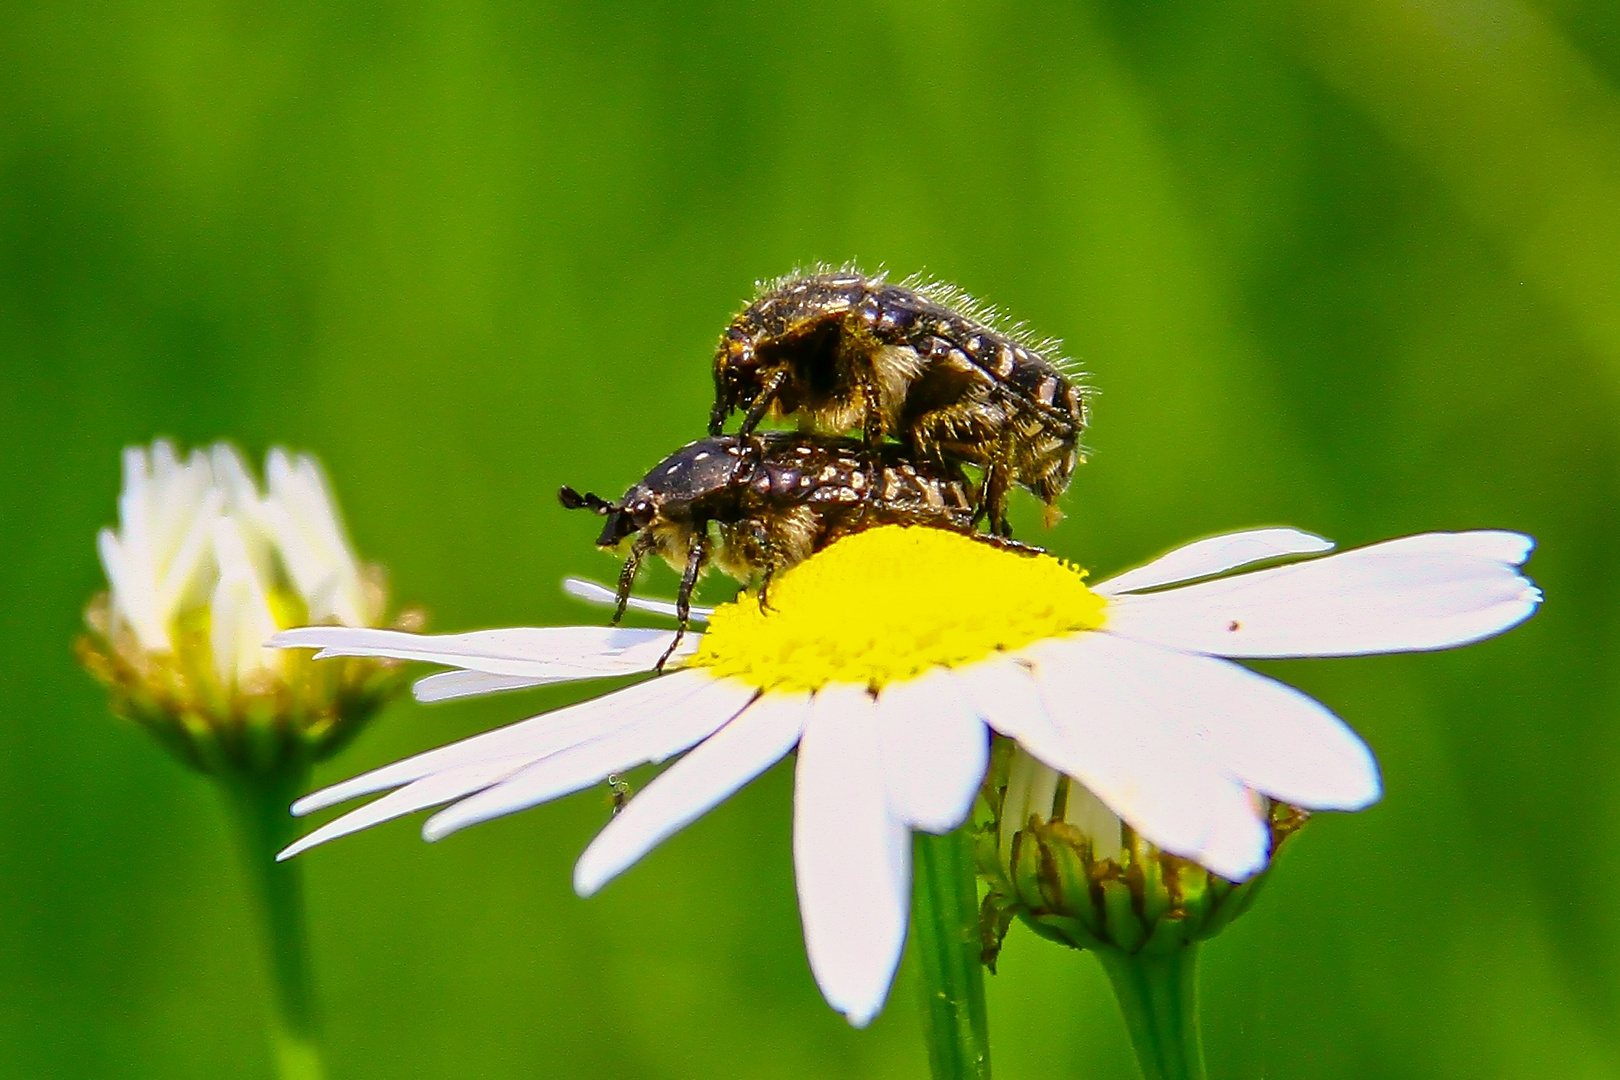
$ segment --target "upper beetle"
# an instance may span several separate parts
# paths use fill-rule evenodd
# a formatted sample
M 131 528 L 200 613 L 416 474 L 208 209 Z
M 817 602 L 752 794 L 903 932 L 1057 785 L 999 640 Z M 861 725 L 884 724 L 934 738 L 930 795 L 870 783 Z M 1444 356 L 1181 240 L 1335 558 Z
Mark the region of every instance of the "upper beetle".
M 749 434 L 766 416 L 797 417 L 805 430 L 832 434 L 856 431 L 872 446 L 891 436 L 907 446 L 916 460 L 967 462 L 984 469 L 981 507 L 996 534 L 1009 535 L 1004 512 L 1010 484 L 1025 486 L 1050 507 L 1067 486 L 1080 457 L 1079 440 L 1088 419 L 1085 392 L 1056 356 L 1056 342 L 1034 342 L 1019 327 L 1002 325 L 988 309 L 949 285 L 916 281 L 893 283 L 852 270 L 793 275 L 771 283 L 727 326 L 712 364 L 716 394 L 710 422 L 710 435 L 719 435 L 732 412 L 744 412 L 738 434 Z

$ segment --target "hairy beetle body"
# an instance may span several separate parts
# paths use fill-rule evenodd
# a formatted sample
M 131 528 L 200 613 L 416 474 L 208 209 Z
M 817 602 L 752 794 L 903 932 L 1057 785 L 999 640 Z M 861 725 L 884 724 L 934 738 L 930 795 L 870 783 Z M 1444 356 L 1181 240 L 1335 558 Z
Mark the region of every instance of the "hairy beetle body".
M 939 284 L 893 283 L 851 270 L 789 277 L 769 285 L 727 328 L 714 359 L 716 397 L 709 430 L 717 436 L 733 411 L 746 413 L 738 433 L 746 434 L 767 417 L 797 417 L 804 430 L 830 434 L 859 431 L 870 446 L 890 436 L 908 447 L 915 461 L 962 461 L 984 469 L 982 510 L 989 515 L 993 531 L 1006 535 L 1005 498 L 1010 483 L 1024 486 L 1050 506 L 1066 488 L 1079 458 L 1079 439 L 1088 418 L 1084 393 L 1055 359 L 1055 343 L 1031 342 L 1016 328 L 998 327 L 987 311 L 956 290 Z

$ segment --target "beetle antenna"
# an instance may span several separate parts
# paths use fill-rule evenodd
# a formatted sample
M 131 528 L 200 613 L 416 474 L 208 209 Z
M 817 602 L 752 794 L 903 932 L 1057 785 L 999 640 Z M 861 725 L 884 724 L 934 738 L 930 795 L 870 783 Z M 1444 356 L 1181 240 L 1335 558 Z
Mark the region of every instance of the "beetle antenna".
M 588 492 L 581 494 L 565 484 L 559 489 L 558 498 L 563 507 L 570 510 L 587 509 L 604 516 L 612 512 L 613 505 L 593 493 Z

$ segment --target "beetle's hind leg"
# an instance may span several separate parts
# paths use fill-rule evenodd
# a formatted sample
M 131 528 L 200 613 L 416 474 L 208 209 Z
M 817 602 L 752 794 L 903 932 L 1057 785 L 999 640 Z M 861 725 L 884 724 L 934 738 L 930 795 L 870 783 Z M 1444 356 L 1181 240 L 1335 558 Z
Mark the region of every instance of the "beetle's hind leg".
M 782 545 L 767 527 L 760 527 L 757 534 L 757 541 L 759 545 L 761 570 L 760 581 L 756 594 L 761 613 L 767 613 L 772 610 L 769 601 L 770 587 L 778 572 L 787 568 L 791 561 L 789 556 L 785 553 Z
M 971 535 L 974 540 L 995 548 L 1026 556 L 1045 555 L 1049 553 L 1046 549 L 1013 539 L 1009 536 L 996 535 L 987 533 L 973 532 Z
M 763 569 L 757 595 L 761 613 L 769 613 L 772 609 L 769 600 L 770 587 L 779 572 L 786 571 L 806 556 L 795 557 L 788 544 L 767 532 L 764 539 Z

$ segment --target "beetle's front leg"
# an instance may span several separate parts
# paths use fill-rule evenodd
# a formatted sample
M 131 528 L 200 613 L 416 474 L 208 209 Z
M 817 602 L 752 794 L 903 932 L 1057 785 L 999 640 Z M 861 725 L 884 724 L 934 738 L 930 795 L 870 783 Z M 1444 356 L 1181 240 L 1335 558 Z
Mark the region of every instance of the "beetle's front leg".
M 619 625 L 625 613 L 639 567 L 645 556 L 655 543 L 649 535 L 643 534 L 634 541 L 619 578 L 614 612 L 609 625 Z
M 1014 452 L 1012 434 L 1008 431 L 999 441 L 992 451 L 986 464 L 981 492 L 981 504 L 977 513 L 987 516 L 990 534 L 1010 540 L 1012 533 L 1007 517 L 1007 504 L 1012 481 Z
M 761 389 L 750 406 L 738 430 L 738 436 L 750 435 L 768 412 L 788 379 L 788 371 L 784 368 L 774 372 Z M 719 434 L 712 430 L 710 434 Z
M 860 489 L 860 507 L 856 517 L 857 526 L 862 525 L 877 497 L 876 493 L 882 485 L 883 476 L 882 447 L 885 431 L 879 392 L 872 375 L 857 376 L 855 388 L 861 403 L 863 421 L 862 426 L 862 458 L 866 481 Z
M 707 560 L 709 542 L 706 523 L 702 523 L 702 529 L 695 533 L 689 547 L 687 559 L 676 601 L 678 626 L 674 638 L 654 669 L 661 673 L 666 663 L 678 648 L 689 626 L 692 594 Z

